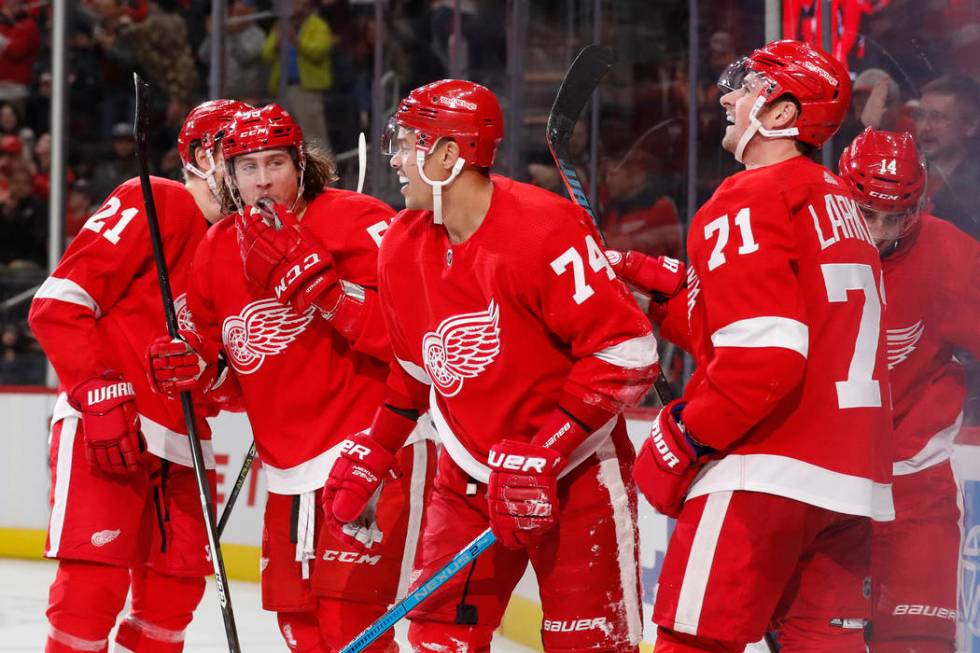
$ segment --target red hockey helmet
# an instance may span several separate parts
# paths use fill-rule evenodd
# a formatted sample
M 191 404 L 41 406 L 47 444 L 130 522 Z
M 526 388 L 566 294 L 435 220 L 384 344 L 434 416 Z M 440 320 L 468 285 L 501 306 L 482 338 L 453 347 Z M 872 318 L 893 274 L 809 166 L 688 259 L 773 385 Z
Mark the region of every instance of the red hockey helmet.
M 191 149 L 193 143 L 198 142 L 211 152 L 227 126 L 231 123 L 236 113 L 252 109 L 248 104 L 236 100 L 220 99 L 205 102 L 200 104 L 190 111 L 185 119 L 178 136 L 177 145 L 179 155 L 184 166 L 194 165 Z
M 886 213 L 918 212 L 925 188 L 925 170 L 911 134 L 881 131 L 868 127 L 842 153 L 839 164 L 839 172 L 858 204 L 869 209 Z
M 302 129 L 289 113 L 277 104 L 269 104 L 260 108 L 237 113 L 232 124 L 227 131 L 222 142 L 222 148 L 226 161 L 239 155 L 277 148 L 295 148 L 299 165 L 302 166 L 304 159 Z
M 845 66 L 828 54 L 799 41 L 782 40 L 772 42 L 754 51 L 750 56 L 730 64 L 717 83 L 725 91 L 740 89 L 751 72 L 765 81 L 761 92 L 761 107 L 770 104 L 788 95 L 800 105 L 800 113 L 793 128 L 780 131 L 779 136 L 795 136 L 797 140 L 819 147 L 837 131 L 844 119 L 851 99 L 852 89 L 849 73 Z M 759 131 L 768 136 L 764 129 Z
M 417 130 L 416 149 L 428 153 L 439 138 L 452 138 L 459 145 L 461 156 L 470 166 L 488 168 L 492 166 L 498 145 L 503 136 L 503 115 L 498 101 L 494 93 L 484 86 L 466 80 L 444 79 L 415 89 L 402 101 L 382 141 L 383 150 L 387 155 L 395 154 L 391 146 L 397 141 L 397 126 Z

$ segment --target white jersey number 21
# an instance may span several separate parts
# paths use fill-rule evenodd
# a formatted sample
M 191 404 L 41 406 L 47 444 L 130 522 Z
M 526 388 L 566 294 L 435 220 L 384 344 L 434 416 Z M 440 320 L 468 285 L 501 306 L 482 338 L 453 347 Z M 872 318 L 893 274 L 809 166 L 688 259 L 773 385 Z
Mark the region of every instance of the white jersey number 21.
M 594 289 L 586 282 L 584 261 L 579 251 L 574 247 L 570 247 L 552 261 L 550 265 L 556 275 L 561 276 L 571 267 L 574 290 L 572 297 L 576 304 L 581 304 L 594 294 Z M 594 273 L 604 270 L 609 280 L 615 279 L 615 274 L 604 254 L 590 234 L 585 237 L 586 250 L 589 266 Z

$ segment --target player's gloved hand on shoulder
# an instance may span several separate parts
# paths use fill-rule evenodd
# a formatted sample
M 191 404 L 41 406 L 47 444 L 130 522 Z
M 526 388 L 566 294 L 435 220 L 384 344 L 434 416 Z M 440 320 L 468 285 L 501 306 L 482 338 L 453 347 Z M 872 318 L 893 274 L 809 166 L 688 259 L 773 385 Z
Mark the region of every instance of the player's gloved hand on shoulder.
M 373 522 L 373 514 L 369 515 L 366 511 L 371 511 L 372 500 L 387 475 L 397 476 L 395 455 L 368 435 L 359 433 L 347 438 L 340 446 L 340 455 L 332 467 L 322 493 L 323 508 L 328 527 L 334 535 L 355 546 L 369 548 L 376 538 L 372 535 L 365 538 L 372 531 L 363 529 L 365 520 Z M 362 537 L 357 537 L 360 530 Z
M 698 443 L 687 434 L 680 420 L 680 416 L 685 404 L 679 400 L 674 400 L 666 405 L 660 412 L 654 422 L 649 435 L 637 455 L 632 473 L 639 489 L 655 509 L 667 516 L 676 518 L 679 514 L 690 486 L 701 467 L 713 450 Z
M 166 336 L 159 336 L 149 346 L 146 353 L 148 379 L 151 387 L 155 392 L 173 397 L 184 391 L 208 390 L 213 384 L 217 375 L 218 348 L 215 344 L 207 342 L 196 332 L 187 330 L 180 330 L 176 339 Z
M 557 479 L 566 462 L 557 451 L 538 444 L 508 440 L 504 440 L 494 445 L 490 450 L 488 461 L 491 471 L 487 495 L 491 528 L 498 541 L 507 548 L 516 549 L 525 547 L 557 524 L 558 514 Z
M 609 249 L 604 251 L 611 266 L 617 275 L 643 292 L 651 294 L 653 300 L 662 303 L 676 296 L 684 286 L 686 279 L 685 263 L 669 257 L 653 257 L 634 250 L 623 252 Z
M 141 468 L 146 447 L 141 433 L 133 386 L 116 372 L 107 371 L 77 383 L 68 393 L 68 400 L 71 406 L 81 413 L 80 423 L 88 462 L 102 471 L 113 474 L 126 474 L 136 472 Z
M 284 206 L 275 203 L 269 210 L 249 205 L 236 218 L 240 251 L 246 278 L 274 294 L 280 302 L 291 304 L 301 315 L 314 303 L 323 311 L 328 311 L 341 301 L 343 292 L 334 267 L 333 257 L 302 228 L 295 215 Z

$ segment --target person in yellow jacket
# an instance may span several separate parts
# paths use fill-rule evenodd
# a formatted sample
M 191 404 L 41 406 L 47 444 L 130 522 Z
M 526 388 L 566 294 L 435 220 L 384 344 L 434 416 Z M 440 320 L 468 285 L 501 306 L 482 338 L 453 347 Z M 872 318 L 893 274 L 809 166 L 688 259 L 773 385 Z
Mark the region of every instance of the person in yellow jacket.
M 329 148 L 323 95 L 333 84 L 331 53 L 333 37 L 328 23 L 316 12 L 313 0 L 294 0 L 292 14 L 286 24 L 285 36 L 288 46 L 285 68 L 287 78 L 285 103 L 296 118 L 308 140 L 316 141 L 324 147 Z M 280 25 L 276 22 L 261 49 L 262 60 L 273 66 L 267 89 L 274 95 L 278 94 L 280 75 L 283 69 L 279 54 L 279 41 Z

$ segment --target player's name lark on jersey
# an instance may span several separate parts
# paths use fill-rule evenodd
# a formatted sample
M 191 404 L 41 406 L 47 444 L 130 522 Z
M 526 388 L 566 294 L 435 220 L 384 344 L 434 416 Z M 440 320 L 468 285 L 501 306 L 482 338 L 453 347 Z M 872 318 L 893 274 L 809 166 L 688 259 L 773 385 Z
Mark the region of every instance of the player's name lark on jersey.
M 808 208 L 813 220 L 813 225 L 822 251 L 843 240 L 852 239 L 857 239 L 865 241 L 874 246 L 874 242 L 863 216 L 854 200 L 844 195 L 827 193 L 824 197 L 824 205 L 821 211 L 810 204 Z

